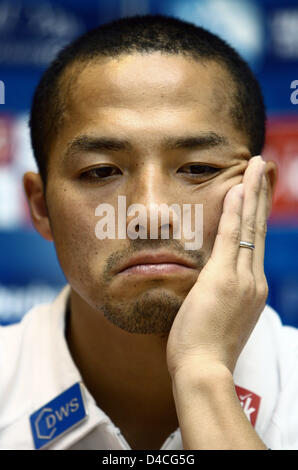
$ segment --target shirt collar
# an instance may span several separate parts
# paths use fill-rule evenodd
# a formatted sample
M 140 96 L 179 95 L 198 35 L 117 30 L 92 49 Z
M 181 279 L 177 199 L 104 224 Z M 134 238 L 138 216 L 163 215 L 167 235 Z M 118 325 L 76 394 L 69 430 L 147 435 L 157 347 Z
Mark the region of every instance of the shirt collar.
M 65 337 L 65 324 L 66 308 L 70 293 L 70 286 L 66 285 L 62 290 L 55 300 L 49 305 L 47 315 L 40 315 L 38 319 L 39 323 L 37 327 L 39 336 L 39 357 L 36 357 L 35 365 L 32 369 L 34 376 L 34 383 L 32 401 L 32 411 L 37 410 L 79 381 L 82 385 L 83 393 L 87 414 L 87 419 L 76 428 L 66 433 L 51 444 L 49 442 L 49 448 L 56 449 L 68 448 L 81 439 L 97 426 L 100 425 L 106 426 L 110 431 L 116 429 L 110 418 L 97 406 L 93 397 L 83 382 L 82 377 L 71 356 Z

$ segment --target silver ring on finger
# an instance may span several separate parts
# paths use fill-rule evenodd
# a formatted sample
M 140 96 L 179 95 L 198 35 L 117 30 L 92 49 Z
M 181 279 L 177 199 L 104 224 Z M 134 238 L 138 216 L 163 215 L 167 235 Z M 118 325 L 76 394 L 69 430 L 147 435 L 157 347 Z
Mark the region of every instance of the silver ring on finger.
M 252 243 L 244 241 L 240 241 L 239 246 L 241 247 L 248 248 L 252 250 L 256 249 L 255 248 L 255 245 Z

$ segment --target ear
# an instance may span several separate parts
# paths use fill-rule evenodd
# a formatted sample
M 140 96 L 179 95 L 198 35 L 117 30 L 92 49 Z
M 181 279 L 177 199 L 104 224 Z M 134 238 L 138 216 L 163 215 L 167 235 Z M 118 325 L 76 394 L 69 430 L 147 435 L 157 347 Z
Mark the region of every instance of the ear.
M 44 192 L 44 188 L 40 173 L 28 172 L 23 175 L 23 183 L 30 210 L 31 216 L 32 221 L 36 229 L 40 234 L 44 238 L 49 241 L 53 241 L 53 237 L 52 235 L 46 202 Z
M 270 214 L 272 209 L 272 205 L 274 193 L 276 186 L 278 178 L 278 169 L 276 163 L 272 161 L 266 161 L 265 174 L 267 181 L 268 194 L 267 199 L 267 216 L 268 218 Z

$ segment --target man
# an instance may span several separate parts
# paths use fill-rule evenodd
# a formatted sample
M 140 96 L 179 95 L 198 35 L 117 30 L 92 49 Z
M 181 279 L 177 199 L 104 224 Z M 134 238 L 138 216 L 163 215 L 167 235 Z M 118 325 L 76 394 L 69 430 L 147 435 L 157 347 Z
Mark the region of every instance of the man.
M 297 383 L 295 363 L 298 341 L 297 330 L 281 325 L 276 313 L 266 305 L 267 287 L 263 264 L 266 224 L 276 180 L 276 166 L 259 157 L 264 143 L 265 115 L 261 92 L 249 68 L 232 48 L 211 33 L 179 20 L 157 16 L 146 16 L 120 20 L 89 32 L 62 51 L 41 80 L 34 97 L 30 123 L 33 149 L 39 166 L 39 174 L 25 173 L 24 184 L 34 225 L 44 238 L 54 242 L 61 267 L 69 283 L 52 305 L 36 307 L 17 325 L 1 329 L 1 391 L 0 438 L 1 448 L 31 449 L 45 447 L 52 449 L 244 449 L 295 448 L 298 438 L 294 417 L 297 410 Z M 185 248 L 186 236 L 174 237 L 174 212 L 167 225 L 158 218 L 158 237 L 150 237 L 150 207 L 163 204 L 183 206 L 201 204 L 203 208 L 203 244 L 193 250 Z M 115 219 L 120 195 L 128 205 L 136 204 L 149 210 L 131 229 L 132 215 L 129 210 L 125 216 L 126 236 L 96 237 L 100 203 L 115 208 Z M 129 227 L 135 234 L 140 231 L 148 237 L 128 237 Z M 170 238 L 161 236 L 164 225 L 171 231 Z

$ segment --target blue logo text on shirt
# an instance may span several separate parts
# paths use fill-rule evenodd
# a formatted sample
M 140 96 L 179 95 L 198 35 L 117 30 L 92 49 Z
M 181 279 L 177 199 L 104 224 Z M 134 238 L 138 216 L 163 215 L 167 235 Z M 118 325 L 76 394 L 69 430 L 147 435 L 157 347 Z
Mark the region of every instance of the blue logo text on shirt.
M 36 449 L 39 449 L 51 442 L 63 433 L 69 430 L 86 418 L 86 412 L 83 400 L 80 383 L 76 383 L 52 400 L 30 415 L 30 419 L 31 429 Z

